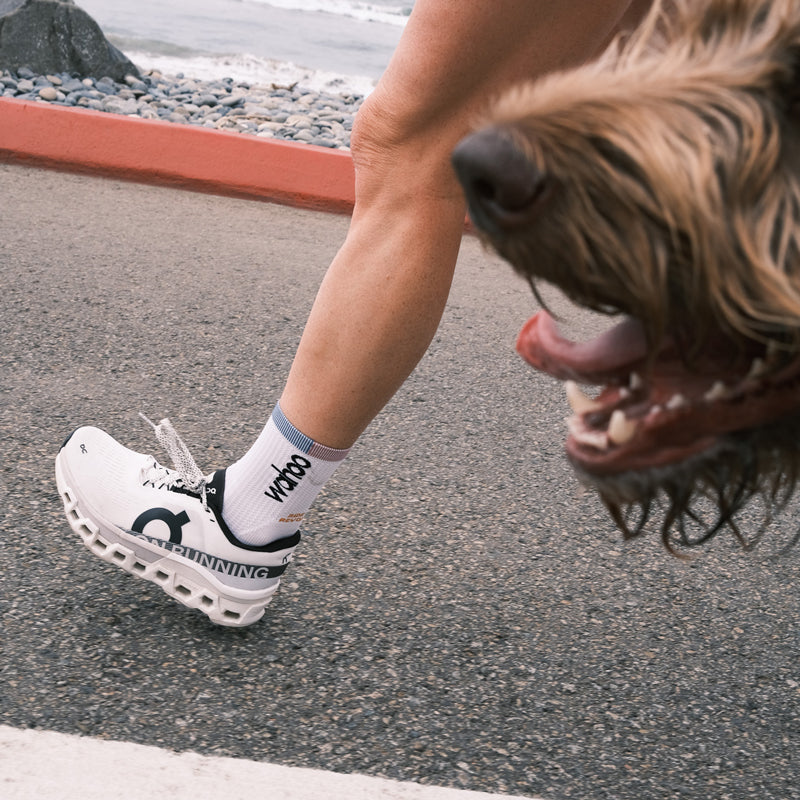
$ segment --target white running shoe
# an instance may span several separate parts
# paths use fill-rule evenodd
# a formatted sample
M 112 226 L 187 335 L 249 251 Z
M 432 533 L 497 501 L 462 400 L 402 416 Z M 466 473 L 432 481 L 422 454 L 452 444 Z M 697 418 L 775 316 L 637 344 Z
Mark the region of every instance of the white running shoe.
M 127 449 L 106 433 L 94 427 L 79 428 L 67 439 L 56 459 L 56 479 L 69 524 L 95 555 L 137 577 L 154 582 L 178 602 L 203 612 L 219 625 L 242 627 L 259 621 L 272 597 L 300 539 L 300 532 L 260 547 L 239 544 L 222 519 L 225 472 L 221 469 L 205 478 L 167 419 L 153 427 L 175 462 L 177 469 L 164 468 L 152 457 Z

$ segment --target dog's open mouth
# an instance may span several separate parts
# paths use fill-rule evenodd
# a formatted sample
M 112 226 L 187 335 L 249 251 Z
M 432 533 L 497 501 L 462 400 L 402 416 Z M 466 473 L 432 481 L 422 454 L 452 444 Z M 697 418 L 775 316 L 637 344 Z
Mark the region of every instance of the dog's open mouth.
M 518 352 L 534 367 L 566 382 L 567 395 L 573 414 L 568 421 L 567 453 L 575 464 L 590 475 L 603 476 L 673 464 L 710 449 L 724 435 L 767 425 L 797 411 L 800 401 L 800 357 L 788 360 L 784 351 L 759 345 L 747 349 L 731 347 L 730 342 L 706 349 L 689 368 L 674 343 L 665 342 L 654 357 L 649 356 L 643 324 L 629 317 L 592 341 L 576 343 L 561 336 L 551 315 L 543 310 L 530 319 L 521 332 L 517 344 Z M 577 384 L 589 384 L 602 387 L 596 398 L 588 397 Z

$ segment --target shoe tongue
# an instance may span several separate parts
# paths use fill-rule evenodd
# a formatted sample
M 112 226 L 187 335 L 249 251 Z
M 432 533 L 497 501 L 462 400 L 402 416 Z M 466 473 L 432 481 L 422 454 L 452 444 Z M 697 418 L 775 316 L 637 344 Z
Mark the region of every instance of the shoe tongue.
M 206 477 L 205 490 L 206 502 L 216 513 L 218 517 L 222 517 L 222 512 L 225 482 L 225 469 L 221 469 L 212 473 Z
M 229 541 L 240 547 L 244 546 L 237 539 L 226 523 L 223 516 L 223 510 L 226 470 L 221 469 L 212 473 L 206 477 L 205 490 L 205 498 L 206 504 L 214 515 L 223 533 Z

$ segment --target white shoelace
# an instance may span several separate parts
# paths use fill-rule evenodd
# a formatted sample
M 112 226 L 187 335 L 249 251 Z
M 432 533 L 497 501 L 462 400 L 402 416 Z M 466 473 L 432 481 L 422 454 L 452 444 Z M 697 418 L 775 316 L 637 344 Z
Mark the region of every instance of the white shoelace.
M 206 506 L 206 478 L 189 451 L 187 447 L 175 430 L 168 418 L 162 419 L 158 425 L 154 423 L 140 411 L 140 416 L 153 428 L 157 439 L 169 456 L 174 466 L 174 470 L 163 467 L 154 459 L 145 469 L 147 482 L 151 483 L 158 488 L 171 488 L 181 484 L 186 488 L 200 496 L 204 507 Z

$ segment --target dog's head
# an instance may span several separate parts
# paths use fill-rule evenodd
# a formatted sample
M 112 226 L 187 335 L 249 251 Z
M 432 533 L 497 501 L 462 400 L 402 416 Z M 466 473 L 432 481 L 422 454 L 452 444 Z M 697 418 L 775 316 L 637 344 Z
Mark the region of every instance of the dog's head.
M 684 527 L 697 494 L 713 495 L 720 514 L 701 539 L 726 525 L 736 530 L 734 515 L 754 492 L 767 491 L 773 504 L 787 498 L 800 471 L 800 303 L 800 4 L 793 0 L 673 0 L 667 10 L 657 6 L 634 36 L 615 44 L 597 62 L 510 90 L 494 107 L 489 124 L 459 144 L 452 159 L 468 199 L 471 217 L 482 236 L 535 287 L 539 278 L 557 285 L 578 304 L 623 318 L 617 326 L 593 342 L 575 343 L 561 338 L 550 315 L 542 311 L 524 326 L 517 349 L 534 366 L 564 380 L 574 409 L 566 451 L 580 473 L 599 490 L 619 525 L 630 536 L 640 531 L 657 497 L 669 500 L 661 532 L 666 542 L 690 543 Z M 602 386 L 596 400 L 584 396 L 577 383 Z M 644 510 L 632 526 L 623 509 L 633 504 Z

